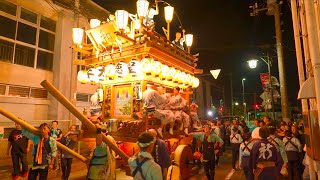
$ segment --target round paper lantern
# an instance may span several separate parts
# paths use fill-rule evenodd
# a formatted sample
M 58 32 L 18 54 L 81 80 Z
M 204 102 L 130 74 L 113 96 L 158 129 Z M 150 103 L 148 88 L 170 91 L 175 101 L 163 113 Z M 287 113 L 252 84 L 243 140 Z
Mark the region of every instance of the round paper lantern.
M 186 85 L 190 85 L 191 83 L 190 84 L 192 77 L 190 74 L 187 74 L 186 77 L 184 84 Z
M 160 74 L 162 69 L 162 63 L 158 61 L 153 61 L 152 66 L 152 75 L 156 77 L 159 77 Z
M 171 69 L 170 67 L 167 75 L 167 79 L 168 81 L 172 81 L 173 77 L 176 75 L 176 71 L 175 68 L 171 67 Z
M 106 76 L 105 75 L 105 67 L 104 66 L 100 66 L 95 69 L 98 70 L 99 73 L 98 74 L 99 81 L 101 82 L 105 81 Z
M 115 67 L 116 71 L 116 76 L 121 77 L 121 78 L 126 76 L 129 72 L 127 64 L 121 61 L 122 62 L 118 62 Z
M 162 65 L 161 69 L 160 78 L 161 80 L 165 80 L 167 78 L 169 70 L 169 67 L 166 65 Z
M 193 88 L 197 88 L 198 87 L 200 83 L 199 79 L 194 77 L 193 82 L 192 88 L 193 86 Z
M 89 81 L 88 77 L 87 70 L 80 70 L 77 75 L 77 78 L 80 83 L 84 84 L 88 82 Z
M 185 72 L 181 72 L 179 77 L 177 78 L 179 78 L 178 81 L 179 84 L 184 84 L 184 83 L 186 79 L 186 73 Z
M 132 59 L 128 64 L 129 75 L 130 73 L 132 76 L 136 76 L 141 73 L 141 65 L 139 61 L 135 59 Z
M 88 75 L 89 80 L 91 84 L 95 84 L 99 82 L 99 75 L 98 77 L 99 73 L 99 69 L 98 71 L 96 68 L 90 68 L 87 73 Z
M 116 70 L 115 65 L 111 64 L 108 64 L 105 68 L 105 76 L 110 79 L 110 80 L 115 78 L 116 74 Z
M 146 74 L 147 75 L 151 75 L 151 66 L 152 68 L 150 60 L 146 58 L 145 58 L 141 60 L 141 66 L 142 72 Z
M 178 83 L 179 80 L 181 75 L 181 71 L 180 70 L 176 70 L 176 73 L 174 77 L 173 76 L 173 81 L 174 83 Z

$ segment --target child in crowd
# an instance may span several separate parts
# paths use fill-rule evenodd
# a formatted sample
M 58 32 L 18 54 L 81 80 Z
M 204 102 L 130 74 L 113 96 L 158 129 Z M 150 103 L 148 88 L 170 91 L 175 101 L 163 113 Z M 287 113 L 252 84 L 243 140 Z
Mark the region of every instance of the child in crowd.
M 33 160 L 29 171 L 28 180 L 36 180 L 39 174 L 39 179 L 44 180 L 48 179 L 47 178 L 48 174 L 49 171 L 53 170 L 54 161 L 57 154 L 57 147 L 55 139 L 49 136 L 50 130 L 50 126 L 46 123 L 44 123 L 40 125 L 40 129 L 41 135 L 39 136 L 35 135 L 23 128 L 22 129 L 22 133 L 28 138 L 33 141 L 34 146 L 32 154 L 33 154 Z
M 232 132 L 230 136 L 230 139 L 232 151 L 232 167 L 234 171 L 236 168 L 236 162 L 239 157 L 239 149 L 240 145 L 243 141 L 243 140 L 240 134 L 239 133 L 239 129 L 236 127 L 235 126 L 232 130 Z

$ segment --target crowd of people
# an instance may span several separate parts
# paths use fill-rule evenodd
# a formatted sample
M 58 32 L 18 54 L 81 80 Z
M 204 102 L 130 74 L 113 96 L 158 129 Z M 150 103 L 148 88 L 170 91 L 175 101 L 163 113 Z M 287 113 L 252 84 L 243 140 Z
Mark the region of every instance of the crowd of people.
M 232 166 L 233 170 L 240 169 L 244 172 L 246 179 L 279 179 L 282 175 L 287 174 L 290 180 L 301 179 L 305 168 L 303 164 L 304 154 L 303 148 L 305 144 L 303 133 L 303 123 L 283 122 L 277 123 L 268 117 L 264 117 L 262 123 L 258 120 L 254 120 L 253 126 L 249 129 L 244 121 L 233 120 L 231 124 L 229 121 L 203 121 L 203 130 L 186 134 L 186 136 L 191 136 L 193 139 L 192 147 L 196 164 L 203 168 L 205 176 L 210 180 L 214 179 L 215 173 L 215 168 L 219 163 L 220 158 L 226 150 L 226 146 L 230 147 L 232 154 Z M 7 153 L 11 152 L 13 167 L 12 179 L 18 179 L 19 176 L 26 177 L 31 180 L 39 178 L 46 179 L 49 171 L 61 168 L 62 175 L 60 179 L 68 179 L 71 171 L 73 156 L 68 153 L 57 149 L 56 140 L 71 149 L 74 149 L 78 136 L 78 132 L 75 125 L 72 125 L 67 133 L 63 133 L 58 127 L 58 121 L 53 121 L 51 125 L 44 123 L 39 126 L 40 136 L 31 133 L 17 124 L 15 129 L 11 132 L 8 140 L 9 144 Z M 141 150 L 132 157 L 128 159 L 128 163 L 131 170 L 131 175 L 136 179 L 143 179 L 162 180 L 167 178 L 168 169 L 171 164 L 167 143 L 162 139 L 158 131 L 154 129 L 150 129 L 140 134 L 137 144 Z M 110 157 L 113 157 L 112 152 L 102 140 L 102 135 L 103 131 L 99 123 L 96 123 L 96 147 L 92 154 L 88 166 L 88 171 L 86 179 L 110 179 L 112 173 L 115 179 L 115 169 L 112 170 Z M 28 152 L 32 149 L 33 156 L 31 166 L 28 168 L 26 157 Z M 19 161 L 23 165 L 20 167 Z

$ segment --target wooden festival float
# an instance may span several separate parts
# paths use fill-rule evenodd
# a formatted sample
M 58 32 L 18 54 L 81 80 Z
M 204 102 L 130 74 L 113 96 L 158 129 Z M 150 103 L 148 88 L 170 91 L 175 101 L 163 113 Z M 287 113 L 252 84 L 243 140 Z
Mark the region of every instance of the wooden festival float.
M 169 23 L 171 22 L 173 14 L 173 8 L 169 5 L 165 7 L 166 15 L 171 13 L 171 19 L 167 16 L 168 30 L 164 30 L 167 38 L 154 31 L 154 24 L 146 14 L 152 12 L 148 7 L 148 1 L 144 0 L 137 0 L 138 15 L 133 15 L 123 10 L 116 11 L 115 16 L 110 16 L 107 22 L 101 23 L 97 20 L 91 20 L 90 23 L 91 28 L 85 31 L 80 28 L 73 28 L 73 36 L 74 44 L 72 48 L 75 53 L 74 65 L 78 65 L 82 68 L 78 73 L 78 80 L 82 83 L 101 84 L 101 88 L 99 88 L 95 94 L 97 98 L 96 107 L 100 107 L 102 112 L 100 117 L 102 122 L 105 123 L 108 134 L 114 137 L 116 141 L 121 142 L 118 146 L 114 144 L 103 134 L 103 141 L 122 158 L 122 162 L 126 163 L 128 158 L 137 152 L 138 148 L 135 143 L 139 134 L 144 131 L 151 128 L 155 128 L 160 124 L 159 120 L 149 116 L 144 110 L 142 100 L 142 94 L 146 87 L 147 82 L 151 82 L 158 86 L 164 86 L 168 93 L 172 92 L 173 87 L 179 86 L 183 91 L 183 96 L 189 105 L 194 90 L 199 84 L 199 79 L 195 77 L 195 74 L 201 74 L 202 70 L 196 68 L 197 57 L 189 53 L 193 37 L 191 34 L 183 35 L 188 46 L 188 52 L 182 49 L 169 41 Z M 185 137 L 182 132 L 175 130 L 173 135 L 163 131 L 164 138 L 168 143 L 170 150 L 173 154 L 172 158 L 175 160 L 181 179 L 186 179 L 192 170 L 193 155 L 189 144 L 190 138 Z M 84 137 L 93 137 L 96 128 L 93 122 L 89 120 L 87 116 L 82 113 L 52 85 L 44 80 L 41 84 L 44 88 L 82 122 L 85 127 Z M 24 127 L 35 133 L 39 133 L 35 129 L 4 110 L 0 108 L 0 113 L 12 120 L 19 123 Z M 85 162 L 85 158 L 74 153 L 75 157 Z M 158 11 L 158 2 L 156 2 L 155 16 Z M 128 20 L 131 20 L 128 27 Z M 63 145 L 58 144 L 60 148 Z
M 144 0 L 137 0 L 138 15 L 129 14 L 127 11 L 119 10 L 115 12 L 115 16 L 111 15 L 107 22 L 102 23 L 98 20 L 90 20 L 91 28 L 85 31 L 75 27 L 73 31 L 74 44 L 72 48 L 77 54 L 73 64 L 83 67 L 78 73 L 78 80 L 82 83 L 101 84 L 101 88 L 97 90 L 96 95 L 97 99 L 96 106 L 100 106 L 102 110 L 101 121 L 106 123 L 108 133 L 118 141 L 121 141 L 120 147 L 129 157 L 137 152 L 138 148 L 135 143 L 139 134 L 144 131 L 151 128 L 156 128 L 160 125 L 160 121 L 151 117 L 144 110 L 142 100 L 142 94 L 146 89 L 147 82 L 152 82 L 157 86 L 161 86 L 165 87 L 167 93 L 173 92 L 173 87 L 179 86 L 183 91 L 183 96 L 189 105 L 194 90 L 199 84 L 199 79 L 195 77 L 195 74 L 202 74 L 202 69 L 196 69 L 198 58 L 190 53 L 190 47 L 192 43 L 193 35 L 189 34 L 185 35 L 183 30 L 183 38 L 185 38 L 188 50 L 186 51 L 174 44 L 169 39 L 170 31 L 169 27 L 173 14 L 173 8 L 169 5 L 165 7 L 166 19 L 168 26 L 167 30 L 163 28 L 167 37 L 162 36 L 153 29 L 155 25 L 148 12 L 157 15 L 158 11 L 158 4 L 157 0 L 155 4 L 156 9 L 148 9 L 148 1 Z M 192 152 L 189 146 L 185 146 L 177 148 L 178 145 L 187 145 L 191 141 L 188 139 L 183 139 L 182 132 L 175 130 L 174 135 L 170 135 L 165 129 L 163 133 L 165 139 L 168 143 L 171 152 L 177 151 L 173 157 L 183 172 L 189 171 L 191 167 L 187 164 L 192 161 Z

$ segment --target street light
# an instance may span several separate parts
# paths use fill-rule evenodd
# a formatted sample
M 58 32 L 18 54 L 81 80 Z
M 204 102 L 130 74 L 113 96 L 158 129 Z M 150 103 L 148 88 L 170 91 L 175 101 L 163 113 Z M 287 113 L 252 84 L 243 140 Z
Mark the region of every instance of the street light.
M 244 92 L 245 90 L 244 85 L 244 81 L 247 79 L 243 78 L 242 77 L 242 81 L 243 93 L 242 94 L 243 98 L 242 96 L 244 111 L 244 117 L 246 120 L 246 106 Z
M 273 118 L 275 120 L 274 102 L 273 91 L 273 86 L 271 80 L 271 62 L 269 58 L 269 56 L 267 56 L 267 59 L 261 58 L 260 58 L 266 65 L 267 63 L 268 69 L 269 81 L 268 88 L 270 89 L 271 95 L 271 102 Z M 247 61 L 249 65 L 249 67 L 253 69 L 254 68 L 256 68 L 258 60 L 256 59 L 251 60 Z
M 237 102 L 235 102 L 235 106 L 238 106 L 240 104 Z

